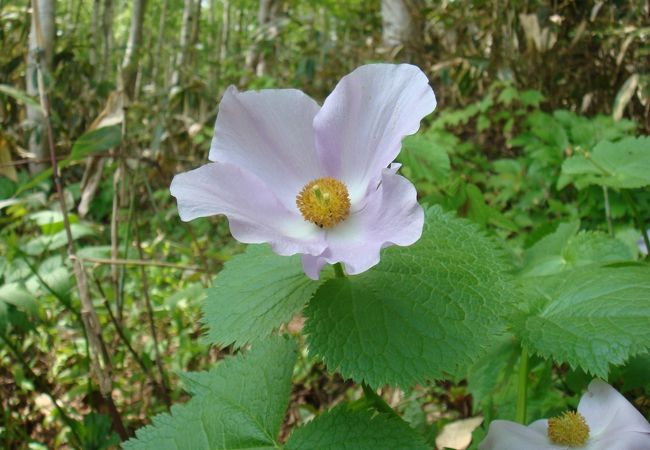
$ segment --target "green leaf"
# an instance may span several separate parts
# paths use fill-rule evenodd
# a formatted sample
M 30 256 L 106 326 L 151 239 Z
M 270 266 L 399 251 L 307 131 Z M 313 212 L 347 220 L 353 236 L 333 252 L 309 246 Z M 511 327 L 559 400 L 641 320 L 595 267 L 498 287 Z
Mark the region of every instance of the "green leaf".
M 630 248 L 623 242 L 600 232 L 581 232 L 576 234 L 579 227 L 578 221 L 569 223 L 561 223 L 555 232 L 543 238 L 524 253 L 525 265 L 521 273 L 522 277 L 533 277 L 550 275 L 580 267 L 596 264 L 602 265 L 607 263 L 629 261 L 633 259 L 634 255 Z
M 380 264 L 364 274 L 327 281 L 318 290 L 306 310 L 306 331 L 311 352 L 321 355 L 331 370 L 338 367 L 344 376 L 376 386 L 388 383 L 406 386 L 432 378 L 440 378 L 464 372 L 464 367 L 474 361 L 505 329 L 503 316 L 510 313 L 514 296 L 512 280 L 507 271 L 511 268 L 503 260 L 501 250 L 473 224 L 445 213 L 438 206 L 428 210 L 424 233 L 417 243 L 408 248 L 392 247 L 384 252 Z
M 327 450 L 342 450 L 346 449 L 355 450 L 425 450 L 430 448 L 424 441 L 406 422 L 395 416 L 387 414 L 379 414 L 373 415 L 372 411 L 366 410 L 354 411 L 347 405 L 341 405 L 314 419 L 306 425 L 295 430 L 284 448 L 288 450 L 306 450 L 310 449 Z
M 571 176 L 578 189 L 591 184 L 595 184 L 615 188 L 624 188 L 628 189 L 639 188 L 650 185 L 650 136 L 636 138 L 628 137 L 617 142 L 603 141 L 598 143 L 588 157 L 578 154 L 564 161 L 562 168 L 562 175 Z
M 506 86 L 501 92 L 497 98 L 497 102 L 507 105 L 511 104 L 514 100 L 518 98 L 519 93 L 515 87 L 511 86 Z
M 546 98 L 542 95 L 539 91 L 535 90 L 526 90 L 521 93 L 520 98 L 521 102 L 526 106 L 539 107 L 540 102 Z
M 310 298 L 320 283 L 305 277 L 299 256 L 286 257 L 277 255 L 267 246 L 252 245 L 242 254 L 235 257 L 227 263 L 216 279 L 215 286 L 208 290 L 207 298 L 203 306 L 203 321 L 208 328 L 207 341 L 221 345 L 228 345 L 233 343 L 237 346 L 268 336 L 283 323 L 287 322 L 297 313 Z
M 83 134 L 74 142 L 70 155 L 66 159 L 66 163 L 82 159 L 90 154 L 108 150 L 117 147 L 121 141 L 121 130 L 119 126 L 116 125 L 112 126 L 102 127 Z
M 450 162 L 443 139 L 437 137 L 439 133 L 433 134 L 421 134 L 410 136 L 404 139 L 403 144 L 403 150 L 399 158 L 411 172 L 411 177 L 416 180 L 424 180 L 441 183 L 447 180 L 451 169 Z
M 46 251 L 60 248 L 67 245 L 67 237 L 65 229 L 53 234 L 39 236 L 31 240 L 24 246 L 23 251 L 29 255 L 39 255 Z M 95 234 L 95 230 L 91 226 L 83 224 L 77 224 L 73 223 L 70 227 L 72 236 L 74 240 Z
M 19 283 L 13 282 L 15 283 L 8 283 L 0 286 L 0 303 L 4 303 L 13 305 L 32 315 L 36 314 L 38 310 L 38 304 L 36 299 L 24 286 Z
M 64 229 L 64 219 L 63 214 L 59 211 L 47 210 L 43 210 L 27 215 L 30 220 L 34 220 L 44 234 L 52 234 Z M 68 219 L 70 223 L 78 223 L 78 216 L 75 214 L 68 213 Z
M 606 378 L 609 364 L 620 365 L 632 356 L 648 351 L 650 347 L 650 266 L 626 265 L 622 267 L 583 268 L 535 280 L 535 286 L 544 302 L 539 311 L 526 319 L 522 335 L 530 347 L 541 356 L 568 363 L 573 367 L 579 367 L 601 378 Z
M 0 93 L 8 95 L 14 98 L 25 105 L 27 105 L 39 108 L 41 107 L 39 101 L 35 98 L 29 95 L 25 92 L 8 85 L 0 84 Z
M 36 299 L 21 283 L 13 282 L 0 286 L 0 333 L 4 333 L 9 324 L 18 325 L 20 329 L 25 329 L 25 326 L 20 326 L 21 321 L 29 324 L 29 317 L 22 313 L 24 312 L 31 316 L 37 315 L 38 309 L 38 304 Z
M 173 406 L 170 414 L 165 413 L 154 417 L 151 425 L 136 431 L 136 437 L 123 444 L 124 450 L 165 450 L 274 449 L 281 448 L 277 439 L 285 414 L 291 389 L 291 377 L 297 354 L 296 343 L 283 337 L 273 337 L 261 342 L 257 342 L 251 350 L 226 359 L 208 372 L 194 376 L 196 382 L 193 386 L 194 397 L 188 403 Z
M 38 186 L 42 183 L 51 178 L 53 174 L 52 168 L 49 167 L 44 170 L 38 174 L 32 177 L 28 178 L 26 182 L 20 185 L 15 195 L 18 195 L 26 191 L 34 188 Z

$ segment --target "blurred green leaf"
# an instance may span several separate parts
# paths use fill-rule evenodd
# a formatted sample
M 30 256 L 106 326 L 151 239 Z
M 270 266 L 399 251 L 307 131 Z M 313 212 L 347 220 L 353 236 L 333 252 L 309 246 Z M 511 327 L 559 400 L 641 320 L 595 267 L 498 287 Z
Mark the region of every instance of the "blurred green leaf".
M 650 348 L 650 267 L 643 265 L 631 265 L 620 267 L 587 267 L 564 272 L 548 277 L 535 278 L 533 287 L 537 290 L 542 307 L 527 318 L 523 329 L 518 330 L 532 350 L 542 356 L 561 363 L 567 363 L 573 368 L 579 367 L 596 376 L 606 379 L 610 364 L 617 365 L 623 364 L 630 357 L 647 352 Z
M 0 84 L 0 93 L 8 95 L 14 98 L 25 105 L 34 107 L 41 108 L 39 101 L 35 98 L 29 95 L 25 92 L 8 85 Z
M 598 143 L 591 153 L 585 155 L 577 154 L 564 161 L 562 168 L 562 174 L 571 176 L 577 188 L 583 188 L 591 184 L 595 184 L 615 188 L 623 188 L 628 189 L 644 187 L 650 185 L 650 136 L 636 138 L 628 137 L 617 142 L 603 141 Z
M 73 144 L 71 153 L 63 164 L 82 159 L 91 154 L 108 150 L 116 147 L 120 144 L 122 136 L 120 126 L 116 125 L 99 128 L 81 135 Z

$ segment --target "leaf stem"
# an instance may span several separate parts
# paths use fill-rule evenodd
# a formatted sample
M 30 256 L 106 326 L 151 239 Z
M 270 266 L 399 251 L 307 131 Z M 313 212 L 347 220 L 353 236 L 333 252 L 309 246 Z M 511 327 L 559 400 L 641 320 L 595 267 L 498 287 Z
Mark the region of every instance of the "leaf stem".
M 365 383 L 362 383 L 362 387 L 364 394 L 367 399 L 374 407 L 378 411 L 382 413 L 386 413 L 395 416 L 399 415 L 393 409 L 382 397 L 377 394 L 375 390 Z
M 333 265 L 335 273 L 335 276 L 338 278 L 345 278 L 346 276 L 343 267 L 341 263 L 337 263 Z
M 603 191 L 605 208 L 606 218 L 609 236 L 615 237 L 614 236 L 612 224 L 612 220 L 611 209 L 609 199 L 608 190 L 607 186 L 602 186 Z
M 613 175 L 612 174 L 612 173 L 596 161 L 594 161 L 590 153 L 586 150 L 581 148 L 582 147 L 577 147 L 576 150 L 587 160 L 604 175 L 609 176 Z
M 526 419 L 527 384 L 528 378 L 528 365 L 529 359 L 527 346 L 523 344 L 520 358 L 520 362 L 518 376 L 517 398 L 516 409 L 516 422 L 520 423 L 525 425 Z

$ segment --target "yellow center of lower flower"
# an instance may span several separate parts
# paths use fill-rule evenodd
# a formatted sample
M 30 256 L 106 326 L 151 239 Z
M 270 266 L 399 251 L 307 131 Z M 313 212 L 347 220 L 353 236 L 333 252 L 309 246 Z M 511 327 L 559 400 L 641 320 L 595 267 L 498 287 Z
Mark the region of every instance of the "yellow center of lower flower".
M 569 411 L 557 417 L 548 419 L 548 436 L 551 442 L 558 445 L 564 445 L 570 447 L 580 447 L 587 443 L 589 436 L 589 427 L 586 422 L 584 417 L 578 412 Z
M 349 194 L 346 186 L 340 181 L 330 177 L 315 179 L 305 185 L 296 198 L 296 204 L 302 215 L 305 219 L 317 225 L 322 228 L 331 228 L 347 218 L 349 214 L 350 206 Z

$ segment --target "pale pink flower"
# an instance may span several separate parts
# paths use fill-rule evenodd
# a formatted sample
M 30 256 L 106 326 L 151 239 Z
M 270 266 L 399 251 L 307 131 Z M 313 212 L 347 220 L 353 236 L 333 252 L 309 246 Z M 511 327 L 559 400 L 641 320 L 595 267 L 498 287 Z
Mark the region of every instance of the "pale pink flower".
M 324 264 L 343 263 L 347 274 L 358 274 L 379 263 L 379 250 L 390 245 L 408 246 L 418 240 L 422 231 L 424 216 L 412 184 L 396 173 L 398 166 L 392 163 L 400 151 L 402 138 L 418 131 L 422 118 L 432 112 L 437 103 L 424 72 L 412 65 L 373 64 L 360 67 L 343 78 L 321 106 L 299 90 L 285 89 L 239 92 L 233 86 L 227 89 L 220 104 L 209 156 L 213 162 L 175 177 L 169 190 L 177 198 L 179 214 L 184 221 L 222 213 L 228 217 L 231 233 L 237 240 L 247 243 L 269 243 L 274 251 L 281 255 L 302 254 L 303 267 L 309 277 L 317 279 Z
M 545 419 L 535 421 L 527 427 L 510 421 L 498 420 L 491 422 L 487 437 L 479 446 L 479 450 L 570 450 L 574 449 L 589 450 L 650 450 L 650 424 L 622 395 L 605 382 L 595 379 L 590 384 L 587 391 L 580 400 L 577 411 L 583 418 L 588 428 L 588 437 L 582 445 L 575 446 L 553 443 L 548 436 L 549 421 Z

